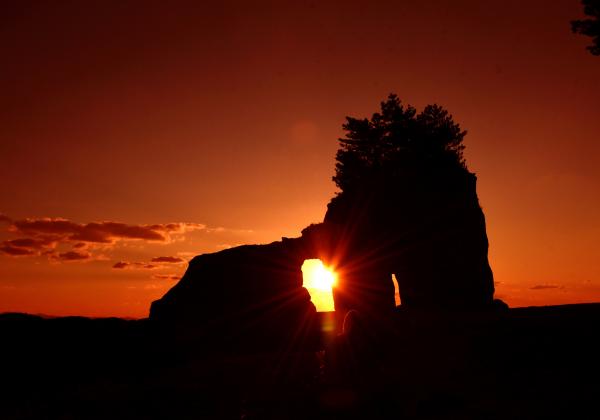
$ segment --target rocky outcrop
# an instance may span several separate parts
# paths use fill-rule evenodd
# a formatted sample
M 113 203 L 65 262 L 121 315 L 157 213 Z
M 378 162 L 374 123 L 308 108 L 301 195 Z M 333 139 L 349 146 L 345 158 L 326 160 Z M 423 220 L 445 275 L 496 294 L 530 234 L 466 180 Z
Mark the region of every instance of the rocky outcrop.
M 290 340 L 294 340 L 298 346 L 311 345 L 316 338 L 316 310 L 306 289 L 301 286 L 303 282 L 301 268 L 305 256 L 300 239 L 285 239 L 266 245 L 245 245 L 210 254 L 200 255 L 191 260 L 183 278 L 160 299 L 151 304 L 150 319 L 168 324 L 196 328 L 210 335 L 217 335 L 244 346 L 252 346 L 254 342 L 266 346 L 281 345 Z
M 248 330 L 256 327 L 256 332 L 285 334 L 289 327 L 294 335 L 314 310 L 302 285 L 301 265 L 306 258 L 319 258 L 338 272 L 338 282 L 333 292 L 337 319 L 354 309 L 372 327 L 386 325 L 395 310 L 393 275 L 397 278 L 404 312 L 432 314 L 476 311 L 501 307 L 493 299 L 494 285 L 492 272 L 488 260 L 488 242 L 484 215 L 479 203 L 476 190 L 476 176 L 468 170 L 463 154 L 463 139 L 466 133 L 447 111 L 437 105 L 428 105 L 419 113 L 411 105 L 405 106 L 395 94 L 390 94 L 370 119 L 347 117 L 336 158 L 334 181 L 340 191 L 330 202 L 323 222 L 303 229 L 301 237 L 261 246 L 246 246 L 195 258 L 180 283 L 151 306 L 151 318 L 174 322 L 224 326 L 224 331 Z
M 313 340 L 316 334 L 315 309 L 303 284 L 301 267 L 305 259 L 319 258 L 337 270 L 339 276 L 338 285 L 334 290 L 335 307 L 341 318 L 351 308 L 379 322 L 389 317 L 395 306 L 392 272 L 398 280 L 403 308 L 430 311 L 468 311 L 492 307 L 494 289 L 492 272 L 487 257 L 488 245 L 484 216 L 477 200 L 475 175 L 464 170 L 439 176 L 433 175 L 407 179 L 406 183 L 378 184 L 377 188 L 366 188 L 340 194 L 331 201 L 323 223 L 306 227 L 299 238 L 287 239 L 266 245 L 247 245 L 195 257 L 180 282 L 151 306 L 150 319 L 181 325 L 191 325 L 221 334 L 264 342 L 276 342 L 290 339 Z
M 488 260 L 488 243 L 484 216 L 476 195 L 476 176 L 464 169 L 440 173 L 421 174 L 405 178 L 404 182 L 387 183 L 383 179 L 377 186 L 341 193 L 330 202 L 324 224 L 334 226 L 343 242 L 344 255 L 340 259 L 340 264 L 349 274 L 340 281 L 348 283 L 347 299 L 336 299 L 336 309 L 348 310 L 369 304 L 368 310 L 376 311 L 389 306 L 393 300 L 392 272 L 397 278 L 403 307 L 430 310 L 469 310 L 489 307 L 493 300 L 493 276 Z

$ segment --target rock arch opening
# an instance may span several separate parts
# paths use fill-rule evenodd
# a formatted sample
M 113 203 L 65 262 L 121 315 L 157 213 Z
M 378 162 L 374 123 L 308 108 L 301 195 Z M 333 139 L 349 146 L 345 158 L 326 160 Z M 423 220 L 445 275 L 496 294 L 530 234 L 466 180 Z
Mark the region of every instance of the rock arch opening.
M 395 274 L 392 274 L 391 276 L 394 287 L 394 299 L 396 307 L 401 305 L 401 297 L 400 293 L 399 284 Z
M 312 301 L 318 312 L 325 312 L 334 311 L 333 289 L 337 282 L 337 275 L 334 270 L 324 265 L 320 259 L 306 259 L 301 268 L 303 276 L 303 285 L 308 291 Z

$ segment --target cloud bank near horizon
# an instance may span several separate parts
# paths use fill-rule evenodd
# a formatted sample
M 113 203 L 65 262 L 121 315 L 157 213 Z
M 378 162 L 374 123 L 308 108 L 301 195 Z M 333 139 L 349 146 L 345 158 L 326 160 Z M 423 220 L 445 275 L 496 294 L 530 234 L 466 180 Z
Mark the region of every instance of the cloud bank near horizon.
M 8 257 L 45 257 L 49 260 L 57 262 L 88 261 L 100 259 L 108 259 L 103 253 L 112 250 L 117 246 L 129 243 L 152 244 L 162 245 L 185 241 L 188 233 L 200 231 L 209 234 L 228 232 L 238 233 L 237 229 L 229 229 L 221 227 L 209 228 L 204 224 L 191 222 L 178 222 L 147 224 L 131 224 L 115 221 L 94 221 L 86 223 L 80 223 L 64 218 L 53 218 L 49 217 L 14 219 L 0 212 L 0 223 L 4 225 L 0 231 L 4 237 L 0 242 L 0 255 Z M 185 263 L 185 259 L 175 256 L 158 255 L 146 263 L 128 263 L 120 260 L 114 264 L 113 268 L 125 268 L 119 266 L 125 264 L 131 267 L 153 267 L 169 264 L 171 265 Z M 250 229 L 243 232 L 252 232 Z

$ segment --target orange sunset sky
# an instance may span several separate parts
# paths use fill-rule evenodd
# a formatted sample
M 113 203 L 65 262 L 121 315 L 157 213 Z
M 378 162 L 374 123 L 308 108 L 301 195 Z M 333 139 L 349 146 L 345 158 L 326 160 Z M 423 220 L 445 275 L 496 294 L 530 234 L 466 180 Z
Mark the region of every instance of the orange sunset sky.
M 556 304 L 600 301 L 600 59 L 584 50 L 590 39 L 570 33 L 570 20 L 584 17 L 579 0 L 484 1 L 311 1 L 247 2 L 117 1 L 53 2 L 21 1 L 2 5 L 0 25 L 0 310 L 62 315 L 145 317 L 151 303 L 176 283 L 191 256 L 245 243 L 263 243 L 298 234 L 309 223 L 321 221 L 333 193 L 334 158 L 345 115 L 370 116 L 390 91 L 419 109 L 434 102 L 445 106 L 468 133 L 465 139 L 467 166 L 478 175 L 478 195 L 486 216 L 496 294 L 512 306 Z

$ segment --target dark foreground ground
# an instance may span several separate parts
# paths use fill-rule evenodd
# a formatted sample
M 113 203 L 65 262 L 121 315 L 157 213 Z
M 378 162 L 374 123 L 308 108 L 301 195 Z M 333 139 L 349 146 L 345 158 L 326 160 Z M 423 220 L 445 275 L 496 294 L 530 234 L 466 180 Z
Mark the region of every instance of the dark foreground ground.
M 276 352 L 254 350 L 241 353 L 212 342 L 162 330 L 146 320 L 63 318 L 48 319 L 22 314 L 0 314 L 0 419 L 199 419 L 203 418 L 268 419 L 371 418 L 439 419 L 600 419 L 600 304 L 515 309 L 489 317 L 413 317 L 399 312 L 395 325 L 396 333 L 375 345 L 367 346 L 358 358 L 348 358 L 346 346 L 333 351 L 301 352 L 289 347 Z

